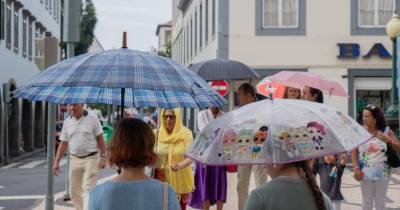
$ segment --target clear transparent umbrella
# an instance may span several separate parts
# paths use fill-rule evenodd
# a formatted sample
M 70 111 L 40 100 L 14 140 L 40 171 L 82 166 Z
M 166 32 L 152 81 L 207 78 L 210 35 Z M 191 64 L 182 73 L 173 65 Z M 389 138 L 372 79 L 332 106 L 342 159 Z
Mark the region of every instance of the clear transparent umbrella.
M 316 158 L 328 155 L 338 154 L 351 150 L 369 140 L 372 136 L 361 126 L 350 117 L 336 109 L 327 105 L 300 100 L 278 99 L 274 100 L 265 100 L 247 105 L 224 115 L 210 123 L 200 134 L 192 144 L 187 154 L 190 157 L 205 164 L 212 165 L 247 164 L 280 164 Z

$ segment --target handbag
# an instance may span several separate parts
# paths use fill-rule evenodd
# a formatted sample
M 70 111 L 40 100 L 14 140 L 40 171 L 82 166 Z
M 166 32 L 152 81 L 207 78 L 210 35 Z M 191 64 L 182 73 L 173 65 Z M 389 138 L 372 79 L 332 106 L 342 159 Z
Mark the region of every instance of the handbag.
M 399 153 L 389 144 L 385 144 L 387 145 L 387 149 L 386 154 L 387 155 L 388 165 L 392 168 L 396 168 L 400 167 L 400 160 Z M 386 127 L 384 131 L 385 134 L 388 134 L 389 132 L 389 127 Z
M 392 168 L 396 168 L 400 167 L 400 160 L 399 153 L 395 150 L 394 149 L 390 144 L 387 144 L 387 150 L 386 152 L 388 161 L 388 165 Z
M 152 168 L 151 178 L 156 179 L 162 182 L 167 182 L 165 169 L 160 168 Z M 158 136 L 159 130 L 157 130 L 156 141 L 155 149 L 157 150 L 158 144 Z M 168 160 L 166 160 L 164 164 L 164 168 L 165 168 L 166 165 Z

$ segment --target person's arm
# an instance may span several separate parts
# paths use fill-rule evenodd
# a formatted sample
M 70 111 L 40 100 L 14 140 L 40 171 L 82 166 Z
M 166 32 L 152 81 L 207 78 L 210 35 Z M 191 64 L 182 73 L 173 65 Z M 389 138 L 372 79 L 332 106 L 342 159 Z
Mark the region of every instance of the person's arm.
M 207 124 L 206 112 L 207 110 L 203 111 L 200 111 L 198 115 L 198 128 L 200 132 Z
M 60 167 L 59 165 L 60 161 L 64 155 L 68 147 L 68 141 L 61 141 L 61 143 L 59 145 L 55 160 L 53 166 L 53 174 L 56 176 L 58 176 L 60 171 Z
M 100 155 L 99 168 L 105 168 L 106 164 L 106 152 L 104 139 L 103 134 L 103 130 L 100 122 L 99 119 L 95 118 L 95 123 L 94 134 L 96 135 L 96 139 L 99 151 L 100 151 Z
M 59 164 L 65 153 L 68 148 L 68 144 L 69 140 L 67 132 L 68 128 L 68 125 L 67 120 L 65 120 L 62 127 L 59 138 L 61 142 L 60 143 L 58 147 L 58 149 L 55 160 L 53 164 L 53 174 L 56 176 L 60 175 L 59 174 L 60 168 Z
M 100 152 L 100 157 L 99 168 L 105 168 L 106 164 L 106 159 L 107 159 L 105 146 L 103 134 L 101 134 L 96 137 L 98 145 Z
M 361 181 L 362 179 L 362 174 L 359 164 L 359 152 L 358 148 L 357 148 L 352 151 L 352 161 L 354 169 L 354 177 L 357 181 Z
M 396 137 L 393 131 L 391 130 L 389 130 L 388 134 L 385 134 L 381 132 L 378 132 L 377 137 L 388 144 L 390 144 L 395 151 L 400 152 L 400 143 Z

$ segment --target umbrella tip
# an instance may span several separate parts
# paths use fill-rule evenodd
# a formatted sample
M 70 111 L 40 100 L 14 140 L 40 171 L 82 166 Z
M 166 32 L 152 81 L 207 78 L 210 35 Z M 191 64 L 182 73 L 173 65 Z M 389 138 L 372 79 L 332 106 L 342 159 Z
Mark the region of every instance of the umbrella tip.
M 122 49 L 123 48 L 127 48 L 127 32 L 123 32 Z

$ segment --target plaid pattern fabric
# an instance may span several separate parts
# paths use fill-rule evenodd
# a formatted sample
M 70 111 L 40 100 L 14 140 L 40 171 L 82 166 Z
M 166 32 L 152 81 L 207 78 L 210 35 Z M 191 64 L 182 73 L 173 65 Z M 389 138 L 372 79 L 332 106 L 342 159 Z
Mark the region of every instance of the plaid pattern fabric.
M 170 108 L 181 107 L 199 107 L 201 108 L 220 105 L 227 102 L 201 78 L 191 71 L 167 58 L 151 54 L 133 50 L 125 49 L 117 49 L 96 53 L 90 53 L 78 56 L 61 62 L 40 73 L 30 80 L 27 85 L 13 92 L 14 96 L 36 101 L 47 101 L 62 104 L 87 103 L 99 103 L 121 105 L 121 88 L 125 88 L 125 105 L 131 107 L 141 107 L 145 106 Z
M 121 105 L 121 89 L 117 88 L 112 89 L 108 88 L 88 87 L 33 87 L 32 88 L 20 89 L 18 92 L 14 92 L 14 96 L 23 98 L 34 101 L 47 101 L 59 104 L 74 104 L 78 103 L 87 104 L 104 104 Z M 125 90 L 125 107 L 143 107 L 176 108 L 188 108 L 192 107 L 199 108 L 222 106 L 225 100 L 217 94 L 215 95 L 193 95 L 185 92 L 169 91 L 136 90 L 129 88 Z
M 90 53 L 75 57 L 61 62 L 53 66 L 42 72 L 29 81 L 28 85 L 39 87 L 50 86 L 77 87 L 75 86 L 88 87 L 119 88 L 127 88 L 166 91 L 177 91 L 190 92 L 190 87 L 193 82 L 197 82 L 204 88 L 208 87 L 200 77 L 184 67 L 167 58 L 129 49 L 117 49 L 96 53 Z

